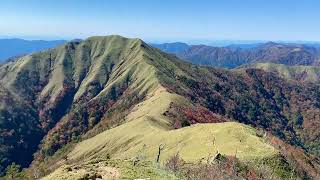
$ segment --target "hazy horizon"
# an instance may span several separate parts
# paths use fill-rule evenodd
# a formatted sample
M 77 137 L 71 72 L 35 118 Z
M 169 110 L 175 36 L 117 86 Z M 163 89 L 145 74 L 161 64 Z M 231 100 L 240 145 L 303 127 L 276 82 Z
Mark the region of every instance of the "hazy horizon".
M 89 1 L 83 0 L 75 1 L 49 0 L 40 3 L 34 0 L 26 1 L 10 0 L 5 0 L 1 2 L 0 15 L 3 19 L 0 23 L 0 36 L 5 37 L 21 37 L 25 39 L 64 39 L 85 38 L 90 36 L 99 35 L 117 34 L 128 37 L 138 37 L 147 41 L 190 41 L 211 40 L 274 41 L 320 41 L 320 25 L 314 21 L 320 17 L 319 2 L 311 1 L 286 0 L 280 1 L 275 0 L 265 1 L 248 0 L 242 1 L 231 0 L 225 1 L 200 1 L 202 2 L 175 0 L 176 1 L 162 0 L 151 1 L 143 0 L 135 2 L 127 0 L 101 2 L 97 0 Z
M 148 43 L 158 44 L 167 43 L 185 43 L 191 45 L 198 45 L 200 44 L 216 46 L 226 46 L 234 44 L 254 44 L 272 42 L 280 43 L 299 44 L 320 44 L 320 41 L 297 40 L 250 40 L 228 39 L 178 39 L 174 40 L 166 39 L 145 39 L 138 37 L 128 37 L 131 38 L 139 38 L 143 40 Z M 82 38 L 72 37 L 65 37 L 67 38 L 61 37 L 47 37 L 25 36 L 1 36 L 0 34 L 0 40 L 13 39 L 18 39 L 30 41 L 61 41 L 61 40 L 65 41 L 69 41 L 75 39 L 85 39 L 89 37 L 91 37 L 90 36 Z M 92 35 L 95 36 L 108 36 L 112 34 L 107 34 L 105 35 Z M 121 36 L 127 37 L 128 36 L 120 35 Z

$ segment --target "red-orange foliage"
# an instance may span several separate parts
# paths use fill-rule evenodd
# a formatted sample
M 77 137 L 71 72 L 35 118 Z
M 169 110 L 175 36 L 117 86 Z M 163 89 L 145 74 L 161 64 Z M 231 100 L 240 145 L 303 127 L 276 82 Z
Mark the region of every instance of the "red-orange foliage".
M 186 108 L 184 111 L 185 115 L 191 124 L 200 123 L 217 123 L 224 122 L 227 120 L 220 115 L 218 115 L 201 106 L 197 106 L 193 108 Z
M 268 132 L 267 137 L 268 141 L 275 147 L 277 147 L 283 157 L 290 163 L 301 176 L 303 176 L 303 174 L 307 174 L 309 176 L 314 178 L 315 179 L 319 179 L 320 177 L 318 173 L 320 169 L 318 165 L 320 161 L 320 159 L 316 157 L 306 153 L 304 150 L 298 147 L 295 147 L 286 143 L 285 142 L 269 133 Z

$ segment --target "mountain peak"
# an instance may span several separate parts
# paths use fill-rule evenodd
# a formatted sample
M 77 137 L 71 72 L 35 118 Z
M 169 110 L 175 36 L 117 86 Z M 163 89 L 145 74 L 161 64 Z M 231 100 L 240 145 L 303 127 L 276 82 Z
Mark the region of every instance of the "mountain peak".
M 280 44 L 272 41 L 268 41 L 270 42 L 267 42 L 263 44 L 261 44 L 261 47 L 265 48 L 269 48 L 275 46 L 282 45 Z
M 86 40 L 91 41 L 109 41 L 118 42 L 129 41 L 140 42 L 142 43 L 143 41 L 141 39 L 137 38 L 129 38 L 119 35 L 108 35 L 106 36 L 93 36 L 86 39 Z

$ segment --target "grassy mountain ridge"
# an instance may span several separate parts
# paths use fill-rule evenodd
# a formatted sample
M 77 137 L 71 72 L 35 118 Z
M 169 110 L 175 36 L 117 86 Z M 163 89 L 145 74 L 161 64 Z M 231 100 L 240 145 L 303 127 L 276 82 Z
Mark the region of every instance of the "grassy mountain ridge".
M 105 39 L 96 37 L 91 38 L 84 43 L 69 43 L 63 46 L 45 52 L 37 53 L 23 57 L 14 62 L 7 64 L 1 68 L 1 82 L 6 89 L 20 97 L 21 101 L 27 101 L 30 105 L 30 109 L 36 112 L 34 119 L 39 125 L 42 132 L 45 133 L 56 125 L 61 119 L 71 118 L 78 115 L 81 119 L 73 119 L 80 121 L 79 129 L 70 129 L 78 124 L 70 125 L 68 120 L 66 125 L 62 119 L 60 126 L 69 126 L 69 130 L 76 136 L 90 126 L 90 123 L 95 124 L 104 114 L 98 114 L 86 115 L 85 109 L 87 105 L 94 106 L 98 106 L 107 101 L 109 104 L 101 106 L 94 111 L 98 111 L 107 106 L 111 106 L 118 96 L 126 89 L 129 82 L 128 73 L 133 74 L 131 77 L 135 78 L 133 71 L 138 67 L 135 63 L 130 61 L 122 62 L 118 59 L 121 54 L 118 48 L 113 46 L 107 46 L 111 44 L 118 44 L 122 48 L 134 48 L 134 46 L 142 43 L 138 40 L 131 40 L 113 36 Z M 44 152 L 39 154 L 51 154 L 63 144 L 71 140 L 74 136 L 67 136 L 66 139 L 59 140 L 52 134 L 60 134 L 52 129 L 47 141 L 49 145 L 43 145 Z M 130 59 L 140 55 L 137 53 L 132 54 L 123 52 L 123 55 Z M 3 104 L 5 110 L 15 106 L 15 104 L 7 103 Z M 124 69 L 118 68 L 125 63 L 133 68 Z M 148 78 L 135 81 L 137 83 L 142 83 Z M 108 96 L 103 95 L 100 99 L 97 93 L 108 94 Z M 141 89 L 137 89 L 142 96 L 145 90 Z M 102 63 L 102 56 L 106 58 L 107 63 Z M 71 115 L 64 117 L 68 111 L 72 111 Z M 95 97 L 97 99 L 93 102 L 86 102 Z M 111 87 L 105 84 L 110 80 Z M 85 113 L 80 115 L 79 111 Z M 9 112 L 9 115 L 16 117 Z M 132 98 L 139 99 L 139 97 L 133 97 Z M 13 119 L 15 122 L 19 119 Z M 125 43 L 128 47 L 123 46 Z M 80 67 L 77 63 L 81 63 Z M 110 72 L 114 70 L 113 74 Z
M 155 49 L 138 39 L 129 39 L 118 36 L 108 36 L 106 37 L 93 37 L 80 42 L 71 42 L 57 48 L 19 58 L 0 67 L 0 81 L 5 93 L 0 97 L 15 97 L 19 100 L 9 102 L 11 98 L 1 101 L 0 117 L 6 117 L 1 119 L 0 128 L 2 132 L 1 141 L 5 142 L 1 162 L 3 168 L 12 162 L 24 165 L 29 164 L 33 153 L 37 150 L 32 166 L 39 178 L 43 172 L 39 172 L 43 161 L 45 162 L 68 143 L 82 141 L 75 146 L 66 157 L 73 162 L 88 160 L 108 154 L 115 158 L 129 158 L 135 156 L 145 143 L 148 148 L 147 159 L 152 160 L 160 143 L 166 144 L 168 149 L 163 152 L 164 159 L 180 150 L 183 159 L 195 160 L 217 150 L 210 145 L 211 135 L 216 136 L 219 152 L 232 156 L 235 152 L 231 147 L 238 147 L 239 158 L 248 159 L 252 157 L 270 157 L 280 152 L 275 145 L 270 146 L 263 137 L 257 135 L 258 131 L 252 127 L 268 131 L 285 142 L 303 148 L 302 154 L 306 154 L 305 150 L 315 154 L 319 151 L 318 142 L 318 124 L 316 120 L 319 114 L 319 87 L 313 83 L 307 88 L 300 82 L 290 82 L 277 76 L 273 73 L 268 73 L 256 69 L 238 70 L 231 71 L 194 65 L 181 61 L 176 57 Z M 18 151 L 31 150 L 24 145 L 29 143 L 40 147 L 24 154 L 28 159 L 13 159 L 13 152 L 9 147 L 13 147 Z M 21 115 L 29 116 L 28 129 L 39 133 L 20 131 L 18 127 L 22 125 Z M 309 165 L 294 163 L 308 176 L 313 176 Z M 309 155 L 296 161 L 307 160 L 316 164 L 315 157 Z M 191 125 L 197 123 L 222 123 L 214 124 Z M 317 166 L 313 165 L 312 172 L 317 172 Z M 27 140 L 29 134 L 36 142 Z M 16 141 L 22 141 L 21 146 L 15 145 Z M 224 138 L 233 143 L 224 143 Z M 5 126 L 8 122 L 13 122 L 9 127 Z M 225 121 L 236 121 L 244 124 L 228 122 Z M 19 112 L 19 108 L 23 109 L 27 112 Z M 13 137 L 15 141 L 6 140 Z M 43 168 L 50 171 L 50 167 Z
M 303 81 L 318 82 L 320 77 L 320 67 L 318 66 L 289 66 L 281 64 L 265 63 L 258 63 L 254 64 L 244 65 L 244 67 L 262 69 L 268 72 L 272 72 L 277 73 L 281 76 L 285 78 L 290 79 L 301 81 Z

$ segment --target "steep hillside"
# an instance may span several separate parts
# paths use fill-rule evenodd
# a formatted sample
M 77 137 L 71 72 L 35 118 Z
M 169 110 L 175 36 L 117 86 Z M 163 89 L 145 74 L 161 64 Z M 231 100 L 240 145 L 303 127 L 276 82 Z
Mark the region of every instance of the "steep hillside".
M 278 74 L 282 77 L 293 80 L 311 82 L 318 82 L 320 79 L 320 67 L 318 66 L 290 66 L 282 64 L 266 63 L 257 63 L 255 64 L 246 65 L 243 67 L 248 68 L 255 68 L 264 70 L 268 72 L 273 72 Z
M 165 87 L 187 98 L 194 104 L 199 104 L 212 112 L 237 121 L 243 123 L 266 129 L 275 135 L 293 144 L 300 146 L 309 150 L 316 154 L 320 151 L 317 149 L 319 121 L 320 105 L 319 100 L 319 84 L 308 83 L 307 84 L 296 81 L 289 81 L 280 77 L 275 74 L 256 69 L 232 70 L 232 71 L 207 67 L 201 67 L 185 63 L 178 61 L 174 61 L 180 69 L 188 75 L 186 76 L 176 76 L 176 82 L 173 84 L 167 84 Z M 194 113 L 199 112 L 198 110 L 190 111 Z
M 19 56 L 42 50 L 43 50 L 56 47 L 56 46 L 64 44 L 67 41 L 61 40 L 51 41 L 37 40 L 33 40 L 13 39 L 0 39 L 0 64 L 2 63 L 9 58 L 16 57 L 14 56 Z
M 0 114 L 1 166 L 1 172 L 14 161 L 26 168 L 33 159 L 30 171 L 33 177 L 41 177 L 58 168 L 55 173 L 66 172 L 59 166 L 70 165 L 77 168 L 80 163 L 87 163 L 95 159 L 106 161 L 110 158 L 122 164 L 124 160 L 131 160 L 137 157 L 142 151 L 146 161 L 155 161 L 160 150 L 159 161 L 163 162 L 178 152 L 185 161 L 194 162 L 216 155 L 234 156 L 242 162 L 251 162 L 268 160 L 276 158 L 279 165 L 266 165 L 274 171 L 285 165 L 285 171 L 274 176 L 280 177 L 291 172 L 298 177 L 316 177 L 319 170 L 318 156 L 319 152 L 319 132 L 320 98 L 319 85 L 310 83 L 306 89 L 303 83 L 282 79 L 275 74 L 255 69 L 236 70 L 232 71 L 198 66 L 181 61 L 174 56 L 162 52 L 137 39 L 129 39 L 118 36 L 108 36 L 106 37 L 93 37 L 80 42 L 71 42 L 57 48 L 19 58 L 0 67 Z M 290 150 L 291 154 L 280 148 L 280 144 Z M 80 172 L 91 172 L 93 165 Z M 248 165 L 254 172 L 258 169 Z M 199 123 L 217 123 L 215 124 L 197 124 Z M 163 177 L 171 176 L 170 172 Z M 21 157 L 15 155 L 21 153 Z
M 114 122 L 108 122 L 103 128 L 122 122 L 122 116 L 131 106 L 143 99 L 149 90 L 158 87 L 157 79 L 149 75 L 155 69 L 143 60 L 144 53 L 142 49 L 144 45 L 141 40 L 121 38 L 117 36 L 112 36 L 107 38 L 95 37 L 81 43 L 72 42 L 51 50 L 22 57 L 1 67 L 0 71 L 1 83 L 4 92 L 11 95 L 4 94 L 1 106 L 1 131 L 6 136 L 0 136 L 4 142 L 3 153 L 5 161 L 1 164 L 3 168 L 13 161 L 25 166 L 30 162 L 35 151 L 43 136 L 46 135 L 36 157 L 40 159 L 52 154 L 66 143 L 76 139 L 94 126 L 103 119 L 115 116 Z M 15 151 L 27 158 L 14 158 Z M 25 125 L 23 119 L 31 121 Z M 39 134 L 32 132 L 33 128 Z M 31 143 L 34 148 L 27 146 Z M 14 143 L 21 141 L 21 145 Z M 33 127 L 23 128 L 28 125 Z M 15 97 L 17 101 L 9 96 Z M 28 140 L 29 135 L 32 142 Z M 14 151 L 7 148 L 12 147 Z M 20 106 L 23 111 L 19 111 Z

